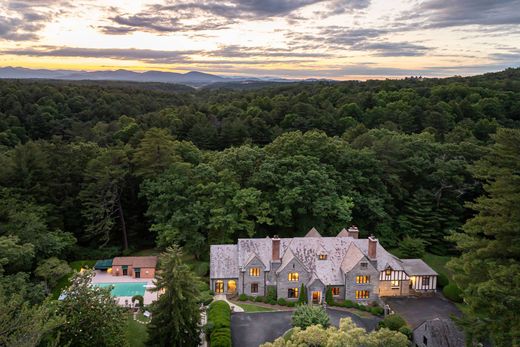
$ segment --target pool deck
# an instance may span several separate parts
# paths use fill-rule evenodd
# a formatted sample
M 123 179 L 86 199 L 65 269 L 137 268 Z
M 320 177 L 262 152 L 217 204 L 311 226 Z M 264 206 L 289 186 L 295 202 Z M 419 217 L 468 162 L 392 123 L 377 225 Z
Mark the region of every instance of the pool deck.
M 120 283 L 124 282 L 129 283 L 141 283 L 146 282 L 149 287 L 154 287 L 153 279 L 145 278 L 139 278 L 135 279 L 129 276 L 113 276 L 105 272 L 99 270 L 95 270 L 95 275 L 92 280 L 92 284 L 103 283 Z M 143 296 L 144 300 L 144 305 L 148 305 L 157 300 L 158 293 L 154 292 L 150 292 L 147 288 Z M 119 305 L 124 306 L 126 301 L 130 304 L 132 304 L 131 296 L 123 296 L 119 297 L 115 297 Z

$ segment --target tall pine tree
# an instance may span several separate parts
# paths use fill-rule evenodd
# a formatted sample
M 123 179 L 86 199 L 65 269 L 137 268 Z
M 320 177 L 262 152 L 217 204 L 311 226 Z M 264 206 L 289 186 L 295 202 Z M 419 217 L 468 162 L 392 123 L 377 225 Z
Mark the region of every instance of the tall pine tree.
M 463 322 L 470 340 L 489 337 L 495 346 L 520 346 L 520 340 L 520 271 L 520 129 L 500 129 L 495 136 L 495 144 L 488 155 L 474 165 L 472 171 L 476 178 L 483 181 L 486 194 L 477 199 L 470 207 L 477 211 L 475 217 L 467 221 L 462 232 L 453 234 L 451 238 L 463 254 L 450 264 L 456 272 L 454 279 L 463 292 L 464 300 L 468 307 Z
M 200 280 L 182 261 L 182 252 L 178 246 L 171 246 L 160 257 L 159 267 L 156 277 L 156 291 L 163 294 L 151 305 L 152 319 L 148 327 L 149 338 L 147 342 L 147 346 L 195 347 L 199 345 L 200 331 L 199 327 L 200 313 L 198 302 Z

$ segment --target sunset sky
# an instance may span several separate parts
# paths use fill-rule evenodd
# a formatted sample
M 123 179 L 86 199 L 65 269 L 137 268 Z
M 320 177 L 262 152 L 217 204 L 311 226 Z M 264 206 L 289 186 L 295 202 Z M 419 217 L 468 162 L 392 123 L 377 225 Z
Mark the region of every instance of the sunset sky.
M 413 75 L 434 76 L 468 75 L 520 66 L 520 0 L 430 0 L 420 1 L 398 0 L 227 0 L 216 1 L 196 0 L 144 0 L 140 1 L 92 0 L 0 0 L 0 66 L 13 66 L 54 69 L 111 70 L 123 68 L 136 71 L 155 70 L 182 72 L 194 70 L 228 76 L 235 75 L 349 79 L 400 77 Z

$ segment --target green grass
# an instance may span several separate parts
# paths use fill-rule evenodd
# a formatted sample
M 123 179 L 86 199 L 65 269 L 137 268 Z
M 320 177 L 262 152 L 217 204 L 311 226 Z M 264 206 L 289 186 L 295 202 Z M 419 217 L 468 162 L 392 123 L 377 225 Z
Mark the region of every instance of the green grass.
M 245 312 L 263 312 L 274 311 L 273 309 L 265 307 L 259 306 L 252 304 L 241 303 L 237 305 L 244 309 Z
M 143 324 L 136 322 L 133 318 L 131 314 L 128 317 L 126 331 L 126 337 L 130 347 L 145 347 L 145 342 L 148 336 L 147 330 L 147 326 Z
M 450 256 L 443 256 L 435 255 L 430 253 L 426 253 L 423 257 L 422 259 L 432 268 L 437 272 L 446 275 L 450 281 L 451 283 L 452 279 L 453 272 L 446 267 L 447 262 L 453 258 Z
M 73 272 L 69 274 L 64 276 L 58 280 L 56 287 L 52 291 L 52 298 L 56 300 L 64 289 L 68 288 L 70 285 L 70 280 L 74 272 L 79 272 L 82 267 L 88 267 L 92 268 L 95 264 L 97 260 L 77 260 L 79 261 L 74 261 L 68 264 L 73 270 Z

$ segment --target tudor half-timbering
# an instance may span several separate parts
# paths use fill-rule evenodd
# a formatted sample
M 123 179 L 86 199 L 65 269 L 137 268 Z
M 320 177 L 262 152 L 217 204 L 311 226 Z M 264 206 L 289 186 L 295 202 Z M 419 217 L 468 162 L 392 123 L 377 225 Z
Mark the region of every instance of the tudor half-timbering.
M 420 259 L 400 259 L 387 252 L 373 236 L 366 239 L 358 239 L 359 231 L 355 226 L 347 230 L 343 229 L 336 237 L 322 237 L 314 227 L 304 237 L 290 238 L 277 238 L 239 239 L 236 245 L 211 245 L 210 284 L 215 293 L 230 294 L 245 294 L 253 296 L 265 296 L 269 286 L 275 286 L 278 297 L 296 301 L 300 295 L 302 283 L 306 288 L 309 302 L 320 303 L 324 300 L 326 291 L 330 286 L 333 296 L 338 300 L 346 299 L 363 302 L 369 302 L 385 296 L 405 296 L 417 293 L 435 291 L 437 273 Z

